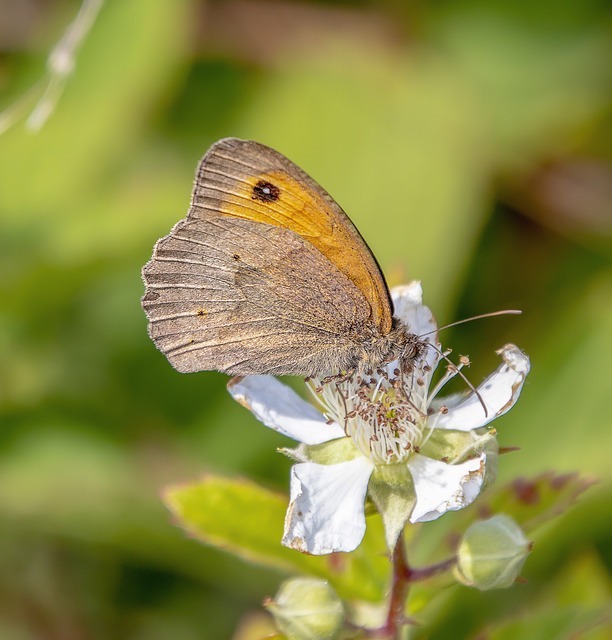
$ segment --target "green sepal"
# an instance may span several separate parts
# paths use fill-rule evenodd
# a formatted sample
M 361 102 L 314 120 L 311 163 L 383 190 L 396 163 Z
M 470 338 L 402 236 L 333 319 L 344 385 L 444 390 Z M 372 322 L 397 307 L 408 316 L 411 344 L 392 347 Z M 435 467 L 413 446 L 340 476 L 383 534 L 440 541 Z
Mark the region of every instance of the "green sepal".
M 278 450 L 294 460 L 300 462 L 308 461 L 326 465 L 336 464 L 354 459 L 362 455 L 354 445 L 352 439 L 346 437 L 343 437 L 316 445 L 309 445 L 301 444 L 294 449 L 283 448 Z
M 434 429 L 432 433 L 420 447 L 420 453 L 430 458 L 447 462 L 451 464 L 461 463 L 470 458 L 477 457 L 484 452 L 488 453 L 497 452 L 496 446 L 491 443 L 496 441 L 494 430 L 482 429 L 464 432 L 456 430 Z
M 494 431 L 488 433 L 489 437 L 484 439 L 481 446 L 480 451 L 486 454 L 485 463 L 485 472 L 481 492 L 494 484 L 497 477 L 497 473 L 499 454 L 499 444 Z
M 413 479 L 406 464 L 397 464 L 395 465 L 382 465 L 376 467 L 371 477 L 368 487 L 368 493 L 382 518 L 385 530 L 385 538 L 388 549 L 392 551 L 416 503 L 416 497 Z

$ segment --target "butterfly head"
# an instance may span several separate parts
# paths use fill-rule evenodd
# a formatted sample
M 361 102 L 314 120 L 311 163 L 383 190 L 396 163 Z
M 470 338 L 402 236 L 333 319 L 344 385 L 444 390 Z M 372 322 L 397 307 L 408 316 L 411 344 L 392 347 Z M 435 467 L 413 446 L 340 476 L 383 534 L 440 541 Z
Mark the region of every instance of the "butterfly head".
M 366 345 L 365 344 L 354 369 L 360 373 L 366 373 L 377 370 L 395 361 L 404 373 L 411 373 L 414 368 L 424 357 L 430 345 L 430 337 L 423 338 L 411 332 L 407 326 L 397 318 L 393 318 L 393 324 L 390 332 L 383 336 L 378 336 Z
M 416 365 L 424 358 L 430 345 L 430 337 L 423 337 L 411 332 L 407 326 L 402 322 L 394 317 L 392 328 L 388 336 L 390 343 L 390 351 L 387 362 L 398 360 L 400 367 L 404 373 L 411 373 Z

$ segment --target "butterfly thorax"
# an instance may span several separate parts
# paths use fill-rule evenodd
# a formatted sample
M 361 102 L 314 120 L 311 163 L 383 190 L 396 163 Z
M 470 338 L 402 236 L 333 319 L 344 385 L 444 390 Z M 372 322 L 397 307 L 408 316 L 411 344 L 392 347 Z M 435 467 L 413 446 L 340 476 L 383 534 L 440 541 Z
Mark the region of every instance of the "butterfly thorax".
M 419 361 L 428 348 L 430 342 L 409 331 L 408 327 L 397 318 L 393 318 L 393 324 L 389 333 L 383 336 L 375 336 L 367 343 L 363 344 L 363 351 L 360 355 L 356 370 L 363 372 L 371 371 L 398 359 L 404 372 L 411 372 L 415 362 Z

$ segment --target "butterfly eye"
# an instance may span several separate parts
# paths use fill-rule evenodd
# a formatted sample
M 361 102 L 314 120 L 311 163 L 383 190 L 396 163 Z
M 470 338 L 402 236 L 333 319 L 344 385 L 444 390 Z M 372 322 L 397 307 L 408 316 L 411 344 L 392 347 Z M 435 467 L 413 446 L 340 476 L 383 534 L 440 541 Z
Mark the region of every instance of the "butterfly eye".
M 280 192 L 279 188 L 275 185 L 269 182 L 261 180 L 253 187 L 253 199 L 262 201 L 263 202 L 272 202 L 278 200 Z

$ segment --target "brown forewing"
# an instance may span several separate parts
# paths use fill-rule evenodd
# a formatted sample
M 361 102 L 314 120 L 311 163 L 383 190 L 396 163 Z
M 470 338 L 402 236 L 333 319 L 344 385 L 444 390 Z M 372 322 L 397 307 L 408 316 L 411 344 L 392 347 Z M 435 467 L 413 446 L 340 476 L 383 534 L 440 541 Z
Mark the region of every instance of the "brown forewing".
M 213 369 L 233 374 L 311 375 L 333 373 L 354 366 L 359 358 L 359 343 L 378 331 L 373 325 L 368 302 L 354 283 L 307 241 L 291 230 L 206 209 L 205 215 L 195 216 L 193 207 L 188 218 L 178 223 L 168 236 L 157 242 L 152 259 L 143 269 L 146 290 L 142 302 L 150 322 L 149 331 L 154 342 L 178 371 L 187 372 Z
M 361 291 L 368 305 L 372 321 L 380 335 L 385 335 L 391 330 L 393 309 L 389 292 L 378 263 L 358 231 L 341 208 L 321 186 L 296 165 L 278 152 L 258 142 L 227 138 L 215 143 L 200 162 L 197 172 L 189 218 L 206 220 L 211 212 L 220 212 L 228 216 L 261 222 L 291 230 L 306 240 L 321 253 Z M 273 197 L 258 198 L 257 184 L 269 184 L 274 191 Z M 330 279 L 332 274 L 322 274 L 321 278 Z

